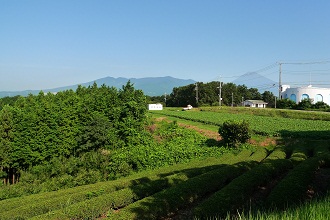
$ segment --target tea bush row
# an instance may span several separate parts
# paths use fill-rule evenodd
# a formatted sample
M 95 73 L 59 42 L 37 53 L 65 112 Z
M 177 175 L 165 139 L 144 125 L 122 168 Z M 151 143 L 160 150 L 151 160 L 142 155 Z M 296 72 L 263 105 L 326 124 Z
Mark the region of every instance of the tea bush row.
M 330 154 L 325 154 L 318 157 L 313 157 L 309 158 L 302 162 L 298 165 L 291 171 L 288 174 L 272 191 L 267 199 L 267 203 L 272 206 L 278 208 L 284 208 L 294 204 L 297 204 L 303 201 L 306 197 L 306 193 L 310 184 L 311 184 L 314 178 L 315 171 L 319 169 L 319 167 L 324 166 L 329 166 Z
M 109 194 L 104 194 L 95 198 L 70 205 L 70 206 L 60 209 L 61 210 L 50 211 L 44 215 L 36 216 L 35 219 L 67 219 L 94 218 L 104 213 L 111 208 L 113 209 L 117 209 L 123 206 L 125 206 L 137 200 L 169 187 L 180 183 L 186 180 L 195 176 L 215 169 L 219 166 L 224 166 L 220 164 L 219 165 L 215 164 L 212 166 L 202 167 L 198 169 L 190 169 L 181 171 L 182 173 L 175 174 L 167 177 L 126 188 Z M 237 158 L 246 159 L 246 156 L 252 154 L 247 150 L 240 154 Z M 231 157 L 236 159 L 236 156 L 232 155 L 228 155 L 227 158 Z M 236 161 L 234 160 L 228 160 L 231 161 Z
M 86 219 L 94 219 L 100 216 L 105 213 L 110 209 L 117 209 L 128 205 L 135 201 L 151 195 L 155 193 L 185 181 L 189 178 L 184 174 L 175 174 L 170 176 L 153 181 L 148 183 L 136 185 L 129 188 L 127 188 L 108 194 L 104 194 L 100 196 L 90 199 L 85 200 L 81 202 L 68 206 L 59 210 L 51 211 L 43 215 L 37 216 L 31 219 Z
M 154 171 L 146 171 L 127 177 L 107 182 L 102 182 L 94 184 L 83 186 L 62 190 L 51 192 L 37 194 L 19 198 L 16 198 L 0 201 L 0 217 L 4 212 L 15 213 L 15 209 L 20 210 L 27 209 L 29 213 L 38 213 L 49 210 L 53 210 L 61 207 L 66 204 L 74 204 L 72 203 L 83 201 L 89 198 L 93 195 L 93 197 L 111 193 L 117 190 L 132 187 L 135 185 L 152 182 L 176 173 L 184 173 L 188 178 L 213 169 L 220 164 L 232 157 L 236 158 L 237 157 L 229 153 L 219 158 L 210 158 L 207 160 L 196 160 L 186 164 L 179 164 L 175 166 L 161 168 Z M 250 154 L 252 153 L 246 150 L 245 154 Z M 35 211 L 40 210 L 42 211 Z
M 251 151 L 245 150 L 238 155 L 227 160 L 228 165 L 225 165 L 220 168 L 203 174 L 190 179 L 176 186 L 155 194 L 154 195 L 138 201 L 122 209 L 117 212 L 113 212 L 109 215 L 109 219 L 158 219 L 178 210 L 200 199 L 206 195 L 213 192 L 222 187 L 235 178 L 250 169 L 254 166 L 267 155 L 266 151 L 261 150 L 256 152 L 255 157 L 251 156 Z
M 264 185 L 270 180 L 276 177 L 282 173 L 292 168 L 292 164 L 290 160 L 285 159 L 286 154 L 281 157 L 283 158 L 275 159 L 267 159 L 263 162 L 249 171 L 238 177 L 231 182 L 226 186 L 219 191 L 215 193 L 209 198 L 203 202 L 194 209 L 194 214 L 198 217 L 205 218 L 218 215 L 223 216 L 229 211 L 234 209 L 240 207 L 246 203 L 259 186 Z
M 110 219 L 159 219 L 159 218 L 186 206 L 187 205 L 192 203 L 209 193 L 222 187 L 228 182 L 245 172 L 249 167 L 247 165 L 238 165 L 226 166 L 190 179 L 185 182 L 173 187 L 136 202 L 122 209 L 118 212 L 112 212 L 109 216 Z

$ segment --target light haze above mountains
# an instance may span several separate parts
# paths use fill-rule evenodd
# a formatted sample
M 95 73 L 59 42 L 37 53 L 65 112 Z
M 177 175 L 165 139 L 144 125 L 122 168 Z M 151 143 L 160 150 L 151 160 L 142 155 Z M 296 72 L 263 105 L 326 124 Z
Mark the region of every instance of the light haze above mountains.
M 135 78 L 129 78 L 118 77 L 120 78 L 108 77 L 102 78 L 97 80 L 80 84 L 67 86 L 50 89 L 46 89 L 42 90 L 42 91 L 46 93 L 50 92 L 53 93 L 71 89 L 75 91 L 78 85 L 87 86 L 85 87 L 92 85 L 95 81 L 98 86 L 105 85 L 119 89 L 129 81 L 134 84 L 134 89 L 141 89 L 145 95 L 152 96 L 160 96 L 165 94 L 170 94 L 174 87 L 178 87 L 196 83 L 196 81 L 191 79 L 180 79 L 167 76 L 165 77 L 157 77 Z M 267 90 L 272 92 L 276 95 L 277 87 L 278 83 L 275 82 L 257 73 L 253 72 L 242 75 L 242 76 L 231 82 L 237 85 L 245 85 L 249 88 L 257 88 L 261 93 Z M 0 91 L 0 97 L 21 95 L 22 96 L 26 96 L 30 94 L 38 94 L 41 90 L 27 90 L 23 91 Z

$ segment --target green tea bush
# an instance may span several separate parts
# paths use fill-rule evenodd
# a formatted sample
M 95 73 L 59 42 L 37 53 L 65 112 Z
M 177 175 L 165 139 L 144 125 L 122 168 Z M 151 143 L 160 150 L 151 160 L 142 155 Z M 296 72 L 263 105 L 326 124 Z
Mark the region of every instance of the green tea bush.
M 188 180 L 166 190 L 162 191 L 144 199 L 138 201 L 120 210 L 120 212 L 110 212 L 109 219 L 158 219 L 187 206 L 199 200 L 210 193 L 219 189 L 238 176 L 255 166 L 260 159 L 260 155 L 257 157 L 250 157 L 251 151 L 244 149 L 238 155 L 226 154 L 223 157 L 224 160 L 222 166 L 219 167 L 208 172 L 207 171 L 200 175 L 188 179 Z M 244 161 L 249 160 L 248 163 Z
M 246 157 L 239 157 L 229 153 L 219 158 L 209 158 L 206 160 L 195 160 L 188 163 L 165 167 L 154 170 L 145 171 L 131 175 L 131 176 L 112 181 L 104 182 L 55 191 L 42 193 L 16 198 L 8 199 L 0 201 L 0 219 L 8 218 L 9 219 L 15 219 L 15 217 L 41 215 L 39 219 L 46 219 L 56 215 L 60 219 L 65 219 L 65 214 L 70 210 L 71 215 L 80 211 L 86 214 L 87 212 L 81 210 L 79 207 L 89 206 L 95 202 L 95 208 L 93 212 L 98 208 L 96 204 L 102 204 L 105 199 L 111 194 L 111 198 L 118 194 L 118 197 L 110 201 L 120 201 L 122 197 L 127 201 L 132 201 L 131 197 L 127 197 L 123 194 L 119 195 L 119 191 L 126 192 L 130 195 L 128 190 L 132 189 L 136 192 L 142 188 L 139 187 L 144 187 L 149 194 L 155 189 L 149 191 L 148 187 L 154 186 L 158 187 L 158 185 L 162 187 L 161 183 L 172 184 L 173 181 L 179 182 L 184 180 L 184 178 L 190 178 L 215 169 L 225 163 L 232 163 L 236 161 L 240 158 L 244 160 Z M 112 208 L 119 207 L 120 202 L 116 202 L 116 206 L 107 205 Z M 42 214 L 46 211 L 50 215 L 46 217 Z M 251 153 L 243 153 L 248 156 Z M 99 206 L 104 208 L 104 205 Z
M 49 212 L 39 216 L 35 216 L 35 217 L 31 219 L 94 219 L 100 216 L 105 213 L 110 209 L 117 209 L 128 205 L 135 201 L 151 195 L 162 190 L 180 183 L 186 181 L 188 178 L 186 174 L 178 173 L 180 174 L 174 174 L 166 177 L 136 185 L 106 194 L 104 191 L 94 193 L 89 191 L 88 198 L 78 203 L 73 204 L 63 208 Z
M 221 167 L 223 168 L 216 169 L 190 179 L 174 187 L 162 191 L 144 199 L 138 201 L 120 210 L 120 212 L 112 212 L 109 216 L 110 219 L 160 219 L 165 216 L 196 201 L 202 197 L 215 190 L 219 189 L 235 178 L 243 173 L 252 166 L 254 163 L 249 164 L 245 163 L 226 166 Z
M 270 194 L 267 199 L 267 203 L 271 206 L 281 209 L 282 208 L 286 208 L 291 205 L 298 204 L 304 200 L 306 196 L 306 192 L 309 186 L 313 180 L 315 171 L 320 167 L 323 162 L 324 164 L 324 159 L 317 157 L 313 157 L 305 160 L 298 165 L 285 176 L 283 180 L 274 188 Z
M 238 177 L 231 182 L 230 183 L 197 206 L 194 210 L 194 214 L 199 217 L 205 218 L 218 215 L 223 217 L 226 213 L 245 205 L 251 196 L 258 188 L 258 186 L 261 186 L 265 184 L 271 179 L 275 178 L 279 175 L 292 167 L 291 161 L 286 159 L 270 160 L 266 159 L 264 162 Z
M 229 145 L 230 146 L 237 146 L 238 144 L 245 143 L 250 139 L 249 124 L 245 121 L 238 122 L 240 121 L 227 120 L 219 128 L 219 133 L 222 137 L 225 143 Z

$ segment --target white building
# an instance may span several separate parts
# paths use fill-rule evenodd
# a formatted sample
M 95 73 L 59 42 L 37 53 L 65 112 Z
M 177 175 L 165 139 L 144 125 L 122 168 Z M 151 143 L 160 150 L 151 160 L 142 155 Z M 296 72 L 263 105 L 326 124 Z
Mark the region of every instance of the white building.
M 304 99 L 311 99 L 313 104 L 317 103 L 322 101 L 330 105 L 330 88 L 319 88 L 310 86 L 304 87 L 290 88 L 290 86 L 288 85 L 283 85 L 282 87 L 282 91 L 281 95 L 283 99 L 289 99 L 297 103 L 297 104 Z
M 149 110 L 163 110 L 163 105 L 159 103 L 157 104 L 149 104 L 148 107 Z
M 244 106 L 249 107 L 262 108 L 266 108 L 266 105 L 269 103 L 267 103 L 262 100 L 245 100 L 243 104 Z

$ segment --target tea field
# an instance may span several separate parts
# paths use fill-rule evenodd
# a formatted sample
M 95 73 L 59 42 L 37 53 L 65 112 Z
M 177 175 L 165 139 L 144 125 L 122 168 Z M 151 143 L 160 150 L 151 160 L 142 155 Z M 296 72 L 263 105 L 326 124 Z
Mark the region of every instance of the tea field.
M 330 122 L 325 120 L 311 120 L 294 118 L 280 117 L 276 117 L 264 115 L 259 115 L 257 111 L 253 114 L 246 113 L 244 109 L 243 113 L 238 112 L 232 113 L 228 111 L 202 111 L 198 110 L 190 111 L 181 111 L 177 109 L 172 109 L 170 108 L 162 111 L 153 113 L 153 114 L 173 117 L 212 125 L 220 126 L 225 120 L 245 120 L 249 123 L 251 128 L 254 133 L 269 136 L 296 137 L 307 137 L 315 139 L 330 139 Z M 314 113 L 306 112 L 303 114 L 307 116 Z M 330 115 L 330 113 L 324 113 L 320 115 L 322 116 L 326 114 Z
M 151 114 L 153 118 L 168 117 L 193 121 L 203 124 L 208 124 L 218 126 L 226 120 L 247 120 L 255 134 L 266 136 L 275 136 L 280 140 L 276 146 L 267 147 L 257 146 L 244 148 L 239 151 L 229 151 L 220 156 L 201 159 L 194 159 L 188 162 L 140 172 L 115 180 L 55 191 L 8 199 L 0 201 L 0 219 L 329 219 L 330 197 L 328 193 L 330 186 L 330 121 L 312 120 L 286 118 L 224 112 L 198 111 L 178 111 L 169 109 Z

